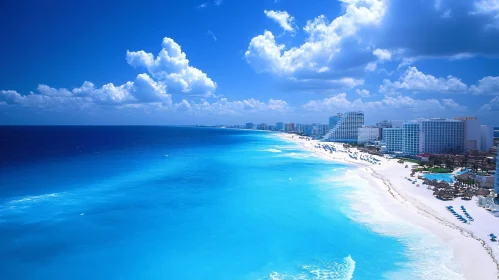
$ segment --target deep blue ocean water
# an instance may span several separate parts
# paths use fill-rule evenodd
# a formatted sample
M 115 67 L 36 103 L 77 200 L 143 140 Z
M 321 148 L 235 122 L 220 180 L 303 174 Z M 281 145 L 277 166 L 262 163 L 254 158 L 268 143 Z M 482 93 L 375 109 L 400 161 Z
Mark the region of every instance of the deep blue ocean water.
M 141 127 L 0 127 L 0 279 L 353 279 L 383 279 L 388 273 L 407 269 L 408 258 L 407 247 L 396 238 L 382 235 L 351 219 L 344 212 L 346 202 L 343 195 L 349 189 L 336 181 L 334 187 L 325 186 L 327 176 L 341 176 L 345 166 L 323 161 L 270 133 L 219 129 L 145 126 Z

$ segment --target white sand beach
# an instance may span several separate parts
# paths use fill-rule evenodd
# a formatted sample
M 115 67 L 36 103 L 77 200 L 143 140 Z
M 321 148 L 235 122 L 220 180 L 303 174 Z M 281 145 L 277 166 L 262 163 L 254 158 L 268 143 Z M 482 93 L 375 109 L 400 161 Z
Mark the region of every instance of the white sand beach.
M 305 149 L 313 152 L 321 158 L 350 164 L 357 167 L 355 176 L 359 176 L 369 182 L 368 187 L 378 194 L 374 199 L 391 214 L 429 232 L 451 248 L 453 256 L 452 262 L 458 265 L 462 274 L 465 279 L 499 279 L 499 242 L 492 242 L 489 236 L 490 232 L 499 235 L 499 219 L 478 206 L 476 197 L 469 201 L 458 199 L 451 201 L 443 201 L 433 197 L 433 191 L 422 185 L 422 180 L 418 180 L 416 184 L 413 184 L 405 178 L 410 177 L 412 163 L 399 164 L 396 159 L 379 158 L 381 164 L 377 165 L 358 159 L 352 159 L 347 152 L 331 152 L 316 147 L 318 143 L 333 145 L 339 150 L 344 150 L 341 144 L 321 142 L 313 140 L 308 141 L 292 134 L 279 134 L 279 136 L 297 143 Z M 455 218 L 446 207 L 451 205 L 457 210 L 463 205 L 475 220 L 470 223 L 464 223 Z M 350 151 L 354 152 L 357 150 L 351 147 Z

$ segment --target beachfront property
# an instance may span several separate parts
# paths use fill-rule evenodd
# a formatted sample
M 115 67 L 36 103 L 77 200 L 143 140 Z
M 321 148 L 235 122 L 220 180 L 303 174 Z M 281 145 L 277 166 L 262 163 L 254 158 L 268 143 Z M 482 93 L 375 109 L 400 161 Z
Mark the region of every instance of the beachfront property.
M 459 118 L 454 118 L 464 122 L 464 133 L 465 137 L 464 142 L 464 150 L 465 152 L 477 150 L 479 151 L 486 152 L 493 146 L 493 127 L 485 125 L 481 125 L 479 120 L 475 117 L 463 117 Z
M 285 123 L 284 126 L 284 131 L 289 133 L 291 132 L 295 132 L 295 124 L 293 123 Z
M 245 125 L 245 129 L 254 129 L 255 125 L 252 123 L 246 123 Z
M 499 151 L 496 158 L 496 167 L 495 180 L 495 184 L 494 189 L 497 194 L 499 194 Z
M 357 143 L 359 144 L 363 144 L 370 143 L 381 140 L 382 131 L 382 127 L 370 126 L 364 126 L 359 128 L 358 129 L 358 138 Z
M 420 148 L 421 137 L 420 128 L 420 124 L 417 122 L 407 122 L 403 124 L 402 135 L 402 151 L 404 154 L 413 155 L 419 154 Z
M 488 152 L 490 149 L 494 144 L 494 129 L 492 126 L 486 125 L 481 125 L 481 151 Z
M 386 128 L 382 130 L 383 136 L 383 141 L 385 144 L 385 151 L 388 152 L 400 152 L 402 151 L 403 143 L 403 128 Z
M 359 111 L 360 112 L 347 112 L 343 114 L 339 113 L 337 116 L 338 120 L 334 127 L 330 129 L 328 133 L 326 133 L 323 139 L 329 141 L 337 142 L 356 143 L 358 140 L 358 129 L 364 125 L 364 113 Z
M 375 125 L 376 127 L 387 128 L 401 128 L 403 125 L 404 121 L 398 120 L 384 120 L 380 122 L 379 122 Z
M 334 128 L 340 119 L 340 117 L 338 116 L 333 116 L 329 117 L 329 129 L 330 129 Z
M 464 148 L 464 136 L 465 138 L 464 122 L 460 120 L 436 118 L 431 119 L 420 119 L 415 121 L 405 122 L 401 128 L 391 128 L 383 129 L 383 142 L 385 143 L 387 152 L 398 152 L 410 155 L 415 155 L 423 153 L 430 154 L 459 153 L 463 152 Z
M 275 126 L 275 130 L 278 131 L 284 131 L 284 123 L 282 122 L 277 122 Z
M 433 118 L 431 119 L 426 119 L 420 120 L 420 128 L 421 138 L 420 153 L 439 154 L 454 153 L 462 153 L 464 150 L 464 138 L 465 140 L 464 121 L 440 118 Z

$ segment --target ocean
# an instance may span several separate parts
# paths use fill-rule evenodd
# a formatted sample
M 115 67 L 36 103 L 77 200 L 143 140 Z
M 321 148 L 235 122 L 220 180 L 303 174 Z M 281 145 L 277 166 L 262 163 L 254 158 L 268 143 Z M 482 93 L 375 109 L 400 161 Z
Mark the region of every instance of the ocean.
M 271 133 L 239 130 L 177 127 L 131 126 L 34 126 L 16 127 L 0 127 L 0 279 L 346 279 L 387 279 L 402 275 L 407 279 L 416 279 L 422 275 L 416 266 L 419 260 L 429 260 L 440 272 L 438 260 L 431 259 L 426 251 L 443 249 L 437 246 L 421 252 L 413 248 L 420 239 L 392 233 L 399 231 L 376 225 L 373 213 L 353 213 L 350 206 L 355 198 L 370 200 L 355 192 L 366 186 L 367 182 L 343 179 L 348 170 L 347 166 L 322 160 Z M 438 252 L 434 258 L 446 258 Z

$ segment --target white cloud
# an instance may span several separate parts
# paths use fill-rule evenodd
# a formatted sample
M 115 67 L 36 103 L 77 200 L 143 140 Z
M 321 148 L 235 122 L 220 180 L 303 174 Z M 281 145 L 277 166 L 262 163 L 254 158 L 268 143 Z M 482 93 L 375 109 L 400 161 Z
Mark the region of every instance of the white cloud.
M 388 80 L 384 80 L 384 84 L 380 88 L 381 93 L 389 94 L 397 90 L 406 90 L 416 92 L 431 92 L 454 93 L 465 93 L 468 89 L 467 85 L 465 84 L 459 79 L 450 75 L 445 78 L 437 78 L 431 75 L 422 73 L 415 67 L 410 67 L 400 78 L 398 81 L 392 82 Z
M 370 91 L 365 89 L 359 90 L 361 89 L 357 89 L 356 92 L 359 96 L 364 97 L 369 97 L 370 95 Z
M 450 99 L 444 99 L 441 101 L 434 99 L 417 100 L 407 96 L 394 96 L 396 97 L 386 96 L 381 101 L 364 102 L 359 98 L 349 102 L 346 93 L 341 93 L 334 96 L 320 100 L 311 100 L 302 106 L 305 111 L 327 114 L 352 110 L 356 111 L 361 110 L 365 112 L 366 116 L 387 117 L 395 118 L 400 116 L 401 109 L 403 110 L 405 119 L 421 117 L 435 116 L 436 112 L 440 116 L 451 116 L 452 114 L 466 112 L 469 108 L 458 104 L 454 101 Z
M 218 6 L 222 5 L 223 1 L 224 0 L 215 0 L 214 3 L 214 5 Z
M 366 70 L 364 71 L 373 72 L 375 71 L 377 67 L 377 63 L 373 62 L 371 62 L 367 64 L 364 69 Z
M 226 115 L 241 116 L 258 112 L 268 112 L 285 113 L 291 109 L 287 102 L 283 100 L 277 100 L 271 99 L 267 102 L 263 102 L 252 98 L 239 101 L 230 101 L 226 98 L 222 98 L 212 103 L 202 99 L 200 103 L 190 102 L 183 100 L 173 106 L 178 110 L 189 111 L 194 114 L 200 115 L 204 114 L 219 115 Z
M 480 110 L 481 111 L 499 112 L 499 96 L 497 96 L 494 98 L 489 102 L 481 107 Z
M 377 49 L 373 51 L 373 55 L 375 55 L 378 59 L 380 61 L 390 61 L 392 59 L 392 55 L 388 50 L 382 49 Z
M 197 8 L 205 8 L 209 5 L 207 3 L 203 3 L 199 5 L 198 4 Z
M 496 77 L 488 76 L 480 80 L 479 80 L 477 85 L 472 85 L 470 88 L 470 92 L 473 94 L 477 94 L 477 95 L 481 94 L 486 95 L 499 95 L 499 76 Z
M 277 23 L 286 31 L 293 32 L 294 30 L 294 17 L 290 16 L 286 11 L 277 11 L 271 10 L 269 11 L 265 10 L 264 12 L 267 17 L 271 19 Z
M 266 30 L 263 34 L 252 38 L 245 56 L 248 63 L 258 72 L 268 72 L 280 77 L 311 80 L 322 79 L 328 80 L 344 78 L 359 79 L 353 75 L 353 71 L 358 67 L 362 73 L 366 64 L 358 63 L 358 59 L 365 60 L 365 56 L 353 55 L 346 55 L 341 52 L 365 52 L 364 48 L 360 49 L 356 46 L 342 48 L 344 44 L 352 44 L 358 31 L 364 27 L 372 27 L 381 22 L 386 8 L 383 0 L 342 0 L 346 12 L 329 23 L 324 15 L 309 21 L 303 29 L 307 35 L 306 41 L 298 47 L 288 47 L 283 44 L 278 44 L 272 32 Z M 352 69 L 346 69 L 345 64 L 352 64 Z
M 493 16 L 497 19 L 499 19 L 499 1 L 497 0 L 476 0 L 474 3 L 475 10 L 470 13 L 475 14 L 489 14 Z
M 52 107 L 66 105 L 75 105 L 82 107 L 93 105 L 107 105 L 120 106 L 134 104 L 147 104 L 156 103 L 166 107 L 171 106 L 171 96 L 167 94 L 165 86 L 153 80 L 146 74 L 139 74 L 134 81 L 130 81 L 120 86 L 116 86 L 112 83 L 106 84 L 97 89 L 92 82 L 85 81 L 81 87 L 70 90 L 63 88 L 57 89 L 44 85 L 39 85 L 36 93 L 31 92 L 30 94 L 24 95 L 12 90 L 5 91 L 5 90 L 0 91 L 0 100 L 12 105 L 43 107 Z
M 189 61 L 179 45 L 172 38 L 164 37 L 162 44 L 162 49 L 156 57 L 152 54 L 142 50 L 134 52 L 127 51 L 127 62 L 134 67 L 139 68 L 144 68 L 158 81 L 167 86 L 168 92 L 174 94 L 183 93 L 188 94 L 210 96 L 216 89 L 217 85 L 204 73 L 200 70 L 189 65 Z

